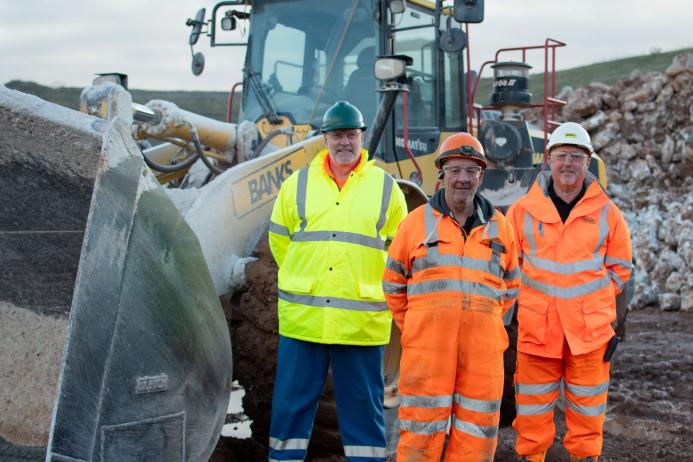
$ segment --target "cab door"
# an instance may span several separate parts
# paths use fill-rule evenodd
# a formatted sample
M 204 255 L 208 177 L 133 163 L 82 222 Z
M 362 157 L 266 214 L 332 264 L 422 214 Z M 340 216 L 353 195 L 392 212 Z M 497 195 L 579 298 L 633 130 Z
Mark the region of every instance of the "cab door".
M 395 16 L 391 30 L 392 54 L 409 56 L 414 61 L 407 68 L 407 75 L 411 78 L 410 91 L 406 96 L 407 103 L 405 108 L 403 93 L 398 97 L 388 130 L 391 135 L 382 158 L 389 167 L 391 173 L 419 184 L 429 196 L 436 190 L 437 172 L 433 162 L 439 146 L 448 133 L 463 130 L 464 114 L 463 68 L 462 53 L 446 53 L 440 49 L 439 44 L 442 29 L 435 10 L 409 4 L 404 13 Z M 405 146 L 405 134 L 409 150 L 421 168 L 422 174 L 418 173 Z

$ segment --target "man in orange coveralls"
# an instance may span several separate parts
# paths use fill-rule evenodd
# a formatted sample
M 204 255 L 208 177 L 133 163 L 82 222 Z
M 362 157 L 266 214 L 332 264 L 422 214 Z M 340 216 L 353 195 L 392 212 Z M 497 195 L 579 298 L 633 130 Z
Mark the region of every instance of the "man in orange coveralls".
M 403 348 L 399 386 L 401 395 L 400 417 L 400 437 L 397 453 L 397 461 L 440 461 L 450 416 L 450 436 L 445 456 L 446 461 L 492 461 L 495 453 L 504 377 L 503 354 L 509 343 L 503 322 L 517 296 L 519 280 L 516 245 L 510 223 L 487 199 L 477 193 L 486 165 L 484 151 L 479 141 L 467 133 L 457 133 L 443 142 L 436 160 L 444 185 L 427 204 L 416 209 L 403 220 L 389 249 L 383 285 L 386 299 L 395 321 L 402 333 L 401 342 Z
M 620 292 L 631 273 L 632 250 L 628 229 L 623 217 L 588 170 L 593 150 L 588 133 L 578 124 L 568 121 L 554 131 L 549 142 L 550 172 L 541 172 L 528 193 L 510 208 L 507 218 L 514 226 L 520 250 L 522 270 L 518 315 L 519 331 L 515 381 L 517 413 L 513 426 L 517 432 L 516 449 L 524 461 L 542 461 L 555 436 L 553 414 L 562 380 L 565 392 L 567 432 L 563 441 L 573 461 L 597 461 L 602 450 L 602 433 L 609 380 L 609 362 L 604 361 L 605 350 L 614 333 L 611 323 L 616 319 L 616 294 Z

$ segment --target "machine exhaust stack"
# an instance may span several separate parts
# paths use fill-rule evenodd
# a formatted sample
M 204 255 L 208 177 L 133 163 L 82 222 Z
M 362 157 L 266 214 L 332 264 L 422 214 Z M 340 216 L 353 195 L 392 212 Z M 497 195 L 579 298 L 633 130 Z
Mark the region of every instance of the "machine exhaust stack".
M 520 62 L 500 62 L 492 66 L 494 73 L 493 93 L 491 94 L 490 101 L 491 106 L 498 107 L 501 111 L 503 120 L 521 120 L 520 109 L 531 105 L 532 94 L 528 90 L 530 65 Z

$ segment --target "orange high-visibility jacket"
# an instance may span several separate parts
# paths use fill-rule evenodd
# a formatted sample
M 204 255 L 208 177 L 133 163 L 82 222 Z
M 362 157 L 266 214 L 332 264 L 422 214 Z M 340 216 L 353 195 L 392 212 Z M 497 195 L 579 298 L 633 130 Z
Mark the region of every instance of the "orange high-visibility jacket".
M 547 191 L 551 175 L 549 171 L 540 173 L 527 195 L 518 200 L 508 211 L 508 219 L 513 224 L 519 245 L 522 269 L 520 294 L 518 301 L 518 352 L 560 359 L 566 339 L 573 355 L 589 353 L 604 345 L 614 334 L 611 324 L 616 318 L 615 295 L 620 292 L 631 274 L 632 250 L 628 227 L 620 211 L 608 197 L 591 174 L 585 179 L 586 192 L 571 211 L 565 223 L 563 223 Z
M 449 309 L 457 307 L 462 310 L 479 311 L 510 319 L 511 315 L 510 309 L 517 295 L 519 283 L 519 268 L 517 264 L 517 250 L 511 225 L 501 213 L 493 209 L 489 202 L 477 194 L 477 224 L 469 235 L 451 218 L 429 204 L 421 206 L 409 214 L 402 223 L 390 248 L 383 281 L 383 287 L 388 305 L 400 330 L 404 332 L 406 312 L 414 310 L 427 310 L 435 317 L 435 308 Z
M 511 224 L 480 195 L 475 196 L 476 210 L 469 234 L 452 218 L 441 189 L 428 203 L 409 214 L 401 224 L 389 249 L 383 283 L 383 287 L 388 305 L 401 332 L 402 351 L 400 386 L 402 402 L 399 410 L 400 434 L 397 460 L 439 461 L 443 446 L 448 420 L 452 418 L 446 460 L 491 460 L 495 451 L 503 385 L 503 351 L 508 347 L 508 337 L 502 321 L 504 313 L 511 317 L 513 304 L 518 292 L 520 275 L 515 241 Z

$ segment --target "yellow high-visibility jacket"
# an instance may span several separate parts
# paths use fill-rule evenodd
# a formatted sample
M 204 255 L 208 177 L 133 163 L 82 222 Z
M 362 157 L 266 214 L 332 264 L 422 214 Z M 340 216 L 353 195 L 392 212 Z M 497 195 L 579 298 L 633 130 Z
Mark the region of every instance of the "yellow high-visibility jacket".
M 294 173 L 282 184 L 272 212 L 269 236 L 270 248 L 279 267 L 278 290 L 279 333 L 284 336 L 318 343 L 360 345 L 383 345 L 389 343 L 391 316 L 384 299 L 381 283 L 386 257 L 386 240 L 391 240 L 399 224 L 408 212 L 403 194 L 391 176 L 368 160 L 366 151 L 362 150 L 361 159 L 341 190 L 323 167 L 328 151 L 323 149 L 308 166 Z

